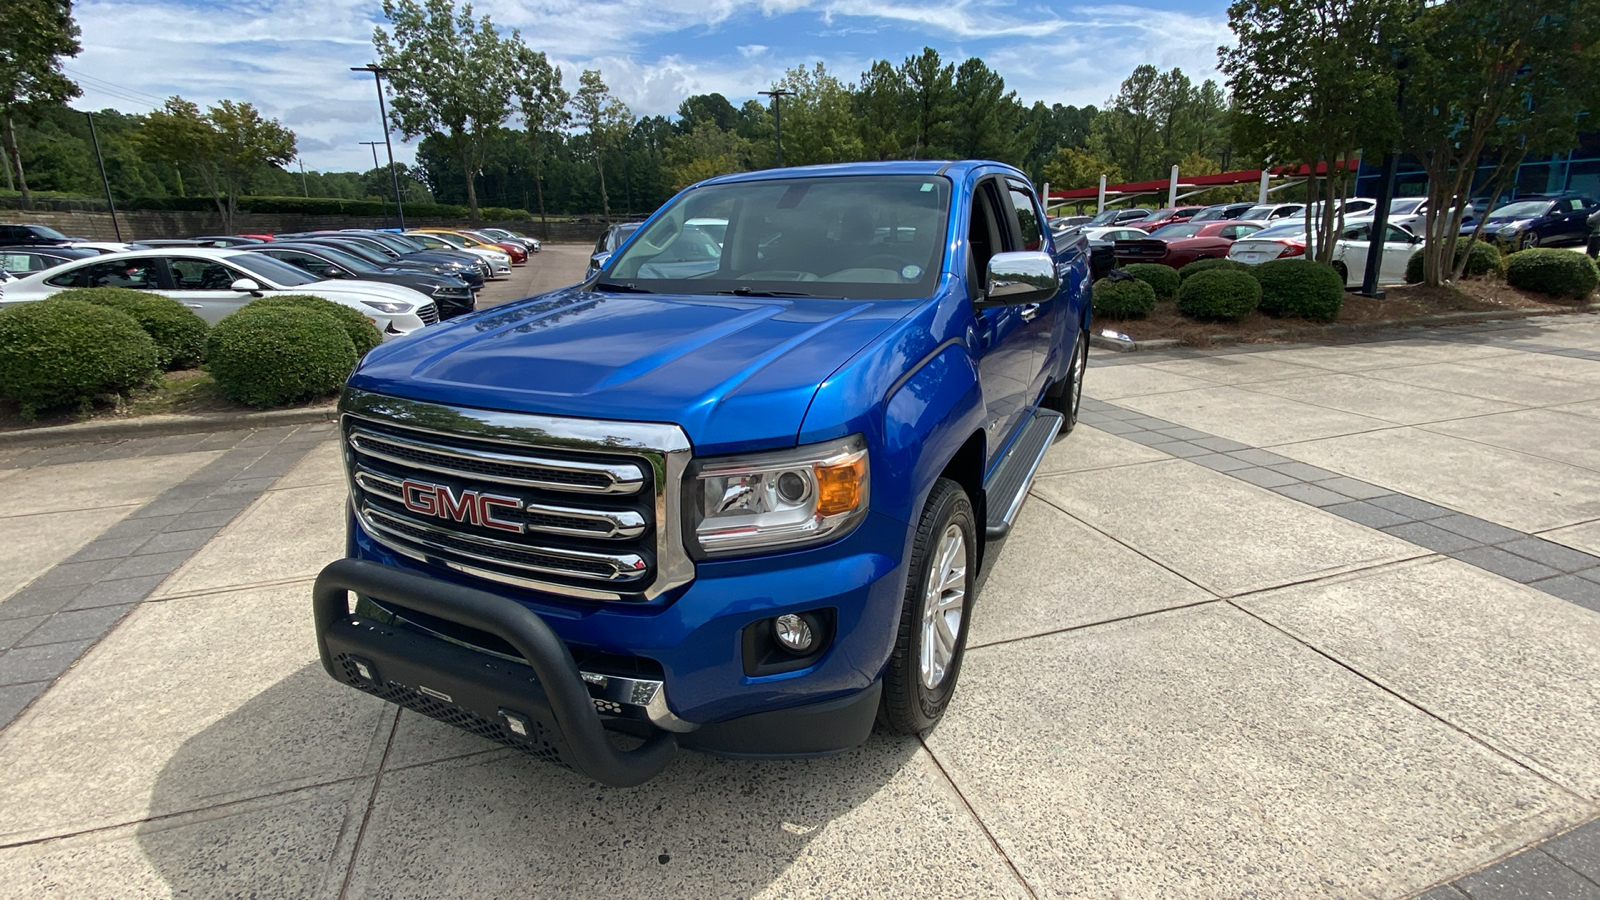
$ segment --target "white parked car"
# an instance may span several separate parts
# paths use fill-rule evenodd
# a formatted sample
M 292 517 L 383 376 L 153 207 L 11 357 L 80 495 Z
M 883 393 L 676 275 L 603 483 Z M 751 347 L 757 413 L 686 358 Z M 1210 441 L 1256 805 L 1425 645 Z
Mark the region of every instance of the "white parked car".
M 1397 198 L 1391 202 L 1389 222 L 1415 234 L 1421 234 L 1425 231 L 1428 199 L 1423 197 Z M 1452 211 L 1452 224 L 1436 223 L 1447 229 L 1446 233 L 1457 230 L 1461 227 L 1460 222 L 1470 224 L 1476 222 L 1476 208 L 1468 201 L 1458 221 Z
M 1304 220 L 1295 220 L 1264 229 L 1237 241 L 1229 248 L 1228 259 L 1247 264 L 1258 264 L 1277 259 L 1302 257 L 1306 254 L 1307 238 Z M 1348 220 L 1336 242 L 1332 263 L 1344 279 L 1347 286 L 1360 287 L 1364 277 L 1371 236 L 1372 219 Z M 1407 263 L 1412 254 L 1421 247 L 1422 240 L 1410 232 L 1390 224 L 1386 226 L 1383 256 L 1379 270 L 1379 282 L 1386 284 L 1403 283 Z
M 387 338 L 408 333 L 438 321 L 438 311 L 431 298 L 403 286 L 350 280 L 323 281 L 301 269 L 262 254 L 234 249 L 195 248 L 156 249 L 108 254 L 71 262 L 0 286 L 0 305 L 37 301 L 65 289 L 111 286 L 151 291 L 177 300 L 213 324 L 255 299 L 279 293 L 312 294 L 357 310 L 374 322 Z

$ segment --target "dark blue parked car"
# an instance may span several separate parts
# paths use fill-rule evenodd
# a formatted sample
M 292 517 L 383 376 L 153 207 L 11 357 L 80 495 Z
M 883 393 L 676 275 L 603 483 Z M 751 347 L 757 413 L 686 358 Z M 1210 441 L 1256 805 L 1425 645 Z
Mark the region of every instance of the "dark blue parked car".
M 1518 250 L 1564 243 L 1581 243 L 1588 235 L 1587 219 L 1600 205 L 1594 198 L 1576 194 L 1564 194 L 1555 196 L 1522 198 L 1494 209 L 1488 214 L 1482 235 L 1487 239 L 1507 244 Z M 1467 223 L 1460 232 L 1464 236 L 1471 236 L 1477 223 Z
M 1076 421 L 1088 348 L 1090 297 L 1087 240 L 1051 238 L 1036 191 L 1020 170 L 996 162 L 902 162 L 766 170 L 703 181 L 669 201 L 582 284 L 459 319 L 371 351 L 353 373 L 343 395 L 341 428 L 351 488 L 347 557 L 324 569 L 313 593 L 323 667 L 338 681 L 613 785 L 634 785 L 660 772 L 679 747 L 732 756 L 815 756 L 844 751 L 866 739 L 875 721 L 904 735 L 933 727 L 955 690 L 981 571 L 991 566 L 1052 440 Z M 691 221 L 725 218 L 724 241 L 712 240 Z M 608 729 L 645 739 L 626 751 L 608 742 Z

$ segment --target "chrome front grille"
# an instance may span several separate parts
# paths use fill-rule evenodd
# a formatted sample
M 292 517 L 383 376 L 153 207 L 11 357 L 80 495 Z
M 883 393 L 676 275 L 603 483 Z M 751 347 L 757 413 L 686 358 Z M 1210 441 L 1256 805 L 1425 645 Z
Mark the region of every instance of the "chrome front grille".
M 693 565 L 683 550 L 676 487 L 689 460 L 688 442 L 677 427 L 500 413 L 414 402 L 348 389 L 341 403 L 353 508 L 369 536 L 399 553 L 477 577 L 586 599 L 646 601 L 693 578 Z
M 430 325 L 437 324 L 440 319 L 436 303 L 429 302 L 419 307 L 417 311 L 419 317 L 425 325 Z

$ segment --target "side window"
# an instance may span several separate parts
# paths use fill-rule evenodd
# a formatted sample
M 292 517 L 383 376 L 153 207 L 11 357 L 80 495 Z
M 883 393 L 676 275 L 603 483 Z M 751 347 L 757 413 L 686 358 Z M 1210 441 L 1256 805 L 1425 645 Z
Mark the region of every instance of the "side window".
M 1577 198 L 1568 198 L 1567 203 L 1571 211 L 1581 211 L 1584 207 L 1583 201 Z
M 291 251 L 269 251 L 268 254 L 284 262 L 302 269 L 321 278 L 325 278 L 332 267 L 325 261 L 301 252 Z
M 1359 224 L 1357 225 L 1347 226 L 1342 233 L 1341 237 L 1343 240 L 1358 241 L 1365 241 L 1370 239 L 1370 226 L 1366 224 Z
M 145 259 L 126 259 L 95 263 L 46 281 L 56 286 L 95 287 L 120 287 L 133 289 L 152 290 L 159 287 L 155 260 Z
M 974 196 L 968 231 L 969 259 L 972 268 L 969 272 L 974 290 L 980 290 L 987 271 L 989 260 L 995 253 L 1004 251 L 1006 238 L 996 211 L 997 203 L 993 180 L 985 180 L 979 184 Z
M 1031 191 L 1014 181 L 1008 181 L 1007 185 L 1010 201 L 1015 213 L 1021 250 L 1034 251 L 1042 249 L 1043 243 L 1042 217 L 1039 213 Z
M 176 290 L 225 291 L 230 289 L 231 284 L 241 276 L 228 267 L 214 261 L 188 258 L 172 258 L 168 261 Z
M 1231 240 L 1242 236 L 1245 232 L 1242 226 L 1226 226 L 1218 231 L 1218 237 Z
M 1388 243 L 1399 243 L 1410 244 L 1413 238 L 1412 234 L 1394 225 L 1387 225 L 1385 232 L 1385 241 Z

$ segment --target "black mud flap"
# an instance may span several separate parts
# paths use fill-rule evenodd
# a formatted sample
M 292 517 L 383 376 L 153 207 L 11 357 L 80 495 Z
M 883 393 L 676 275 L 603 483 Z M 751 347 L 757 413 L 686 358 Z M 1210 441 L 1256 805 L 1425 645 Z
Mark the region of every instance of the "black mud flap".
M 674 757 L 678 746 L 672 733 L 656 730 L 637 748 L 621 751 L 612 744 L 569 650 L 537 615 L 511 599 L 364 561 L 345 559 L 330 564 L 318 575 L 313 594 L 317 642 L 324 668 L 334 680 L 565 767 L 612 787 L 632 787 L 658 775 Z M 498 636 L 515 648 L 532 667 L 532 678 L 526 669 L 459 646 L 350 614 L 348 592 L 366 594 Z

